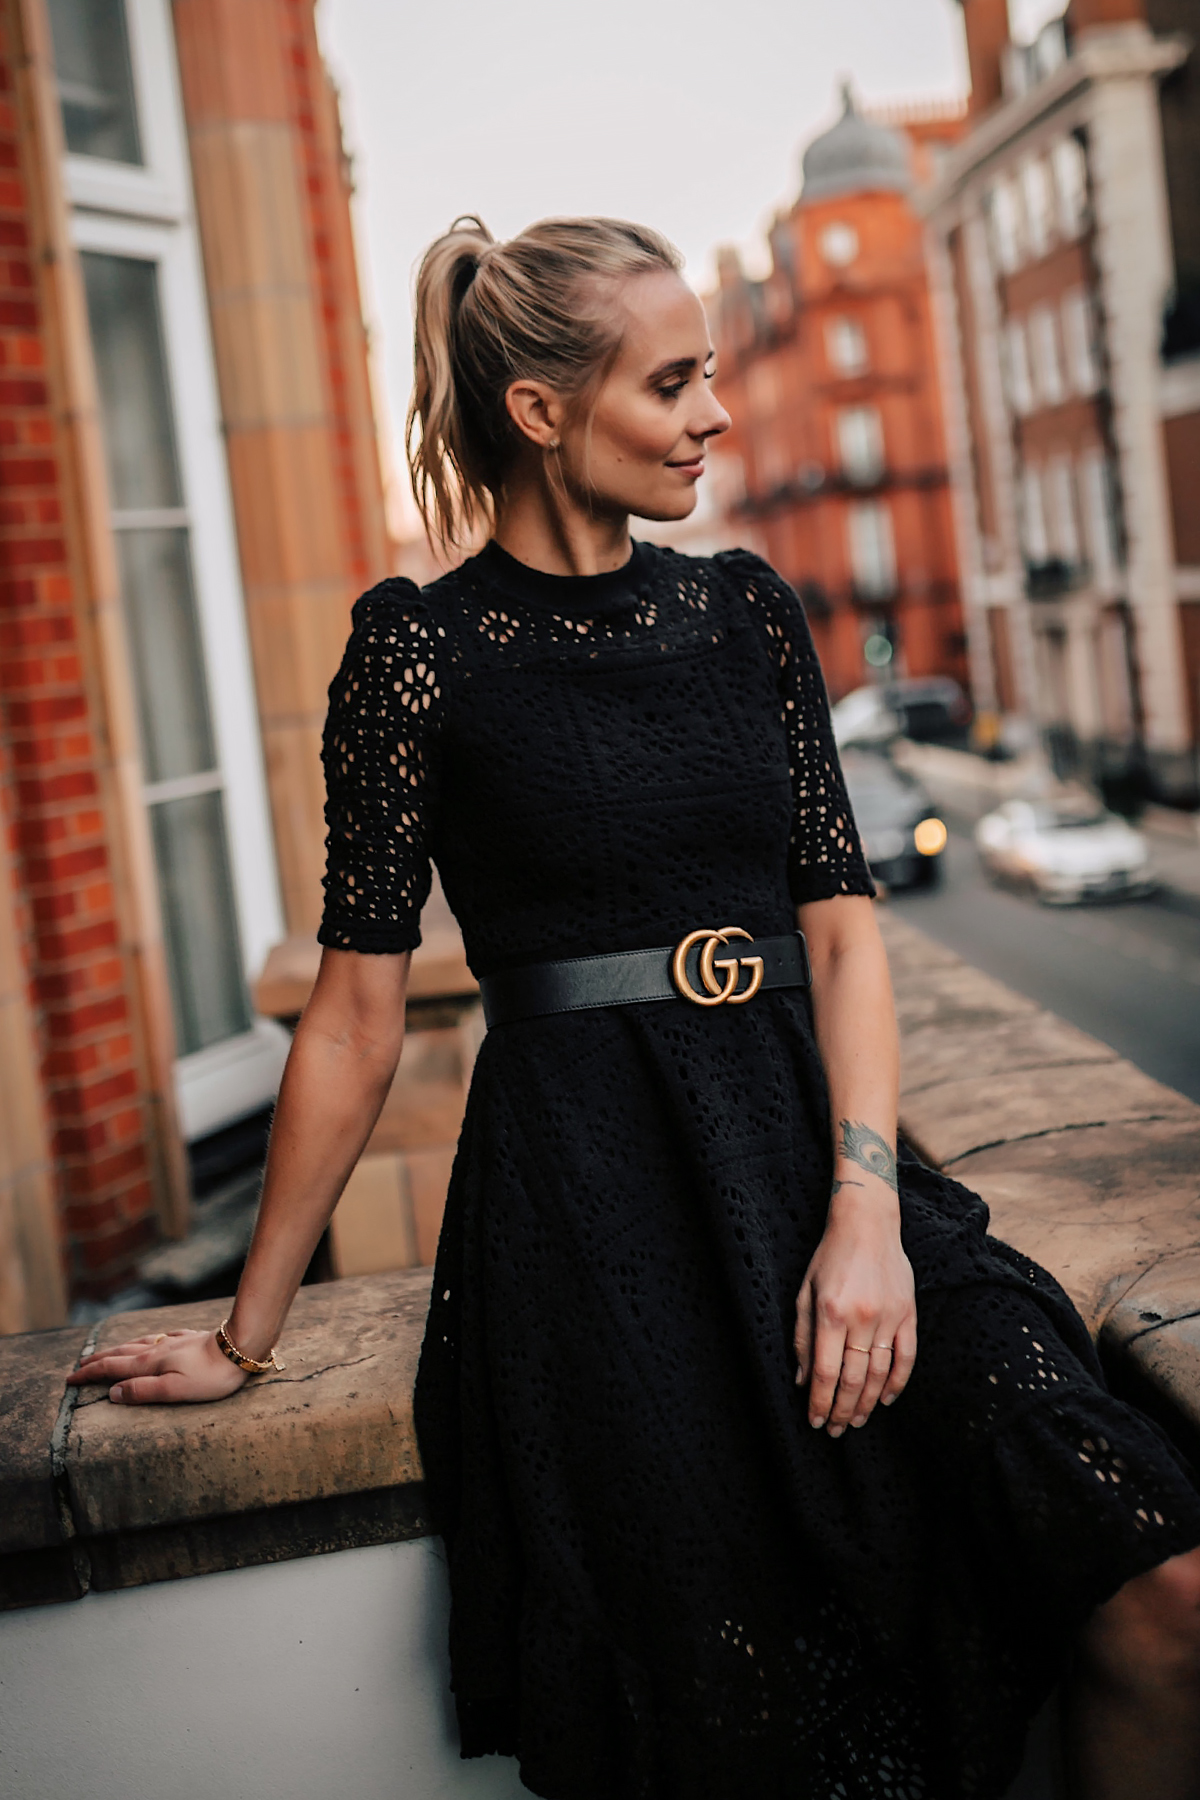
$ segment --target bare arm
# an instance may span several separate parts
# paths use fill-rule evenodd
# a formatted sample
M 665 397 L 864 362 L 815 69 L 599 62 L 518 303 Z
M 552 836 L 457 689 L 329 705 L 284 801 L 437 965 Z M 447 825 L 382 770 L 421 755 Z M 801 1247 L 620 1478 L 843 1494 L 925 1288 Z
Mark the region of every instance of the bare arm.
M 368 955 L 325 949 L 315 988 L 297 1029 L 284 1074 L 274 1120 L 257 1223 L 228 1328 L 231 1339 L 246 1355 L 263 1360 L 277 1341 L 305 1269 L 375 1123 L 394 1076 L 403 1041 L 405 1001 L 410 955 Z M 159 1341 L 139 1340 L 86 1359 L 70 1380 L 116 1383 L 109 1398 L 127 1403 L 216 1399 L 237 1389 L 248 1377 L 218 1349 L 213 1331 L 172 1333 Z
M 890 1405 L 905 1385 L 916 1354 L 916 1320 L 912 1272 L 901 1246 L 895 1155 L 899 1054 L 889 971 L 871 900 L 847 896 L 806 904 L 798 912 L 813 964 L 814 1019 L 830 1095 L 834 1161 L 832 1189 L 825 1232 L 798 1296 L 796 1325 L 797 1381 L 810 1380 L 809 1421 L 839 1437 L 847 1424 L 863 1425 L 879 1399 Z

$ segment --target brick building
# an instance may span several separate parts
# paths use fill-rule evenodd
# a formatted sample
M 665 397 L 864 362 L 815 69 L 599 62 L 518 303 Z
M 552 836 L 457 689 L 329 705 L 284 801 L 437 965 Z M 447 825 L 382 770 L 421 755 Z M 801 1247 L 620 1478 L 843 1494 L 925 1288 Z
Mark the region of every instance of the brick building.
M 953 454 L 957 523 L 975 692 L 981 703 L 1036 722 L 1059 771 L 1093 778 L 1115 798 L 1200 802 L 1200 75 L 1200 0 L 1075 0 L 1028 45 L 1012 42 L 1005 0 L 963 0 L 972 79 L 970 129 L 927 199 Z
M 318 743 L 326 689 L 347 631 L 350 600 L 390 562 L 336 102 L 319 55 L 309 0 L 0 0 L 0 1149 L 0 1331 L 56 1323 L 70 1298 L 118 1289 L 149 1242 L 185 1230 L 189 1205 L 187 1147 L 273 1096 L 287 1043 L 283 1031 L 254 1013 L 249 989 L 272 943 L 316 927 L 323 828 Z
M 912 201 L 960 135 L 964 119 L 957 108 L 904 109 L 890 116 L 863 116 L 847 88 L 840 120 L 804 151 L 801 195 L 770 229 L 770 270 L 762 281 L 748 279 L 735 252 L 720 253 L 718 290 L 710 300 L 721 396 L 734 425 L 721 447 L 726 537 L 752 541 L 803 593 L 831 689 L 836 696 L 881 673 L 966 675 L 949 483 L 921 224 Z

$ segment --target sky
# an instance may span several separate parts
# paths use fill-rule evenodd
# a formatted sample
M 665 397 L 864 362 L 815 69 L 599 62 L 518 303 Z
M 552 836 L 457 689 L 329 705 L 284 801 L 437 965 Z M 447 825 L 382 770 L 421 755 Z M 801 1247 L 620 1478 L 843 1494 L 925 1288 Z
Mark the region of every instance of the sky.
M 510 236 L 535 219 L 558 213 L 604 213 L 641 220 L 663 230 L 684 252 L 692 282 L 706 286 L 716 245 L 734 241 L 755 267 L 764 224 L 798 192 L 800 148 L 838 115 L 837 84 L 848 75 L 866 103 L 960 97 L 968 86 L 960 10 L 955 0 L 608 0 L 505 0 L 320 0 L 318 20 L 324 52 L 341 93 L 344 132 L 355 163 L 357 237 L 379 381 L 396 462 L 411 378 L 411 282 L 421 251 L 462 212 L 478 212 L 498 237 Z M 1061 9 L 1062 0 L 1010 0 L 1021 25 Z

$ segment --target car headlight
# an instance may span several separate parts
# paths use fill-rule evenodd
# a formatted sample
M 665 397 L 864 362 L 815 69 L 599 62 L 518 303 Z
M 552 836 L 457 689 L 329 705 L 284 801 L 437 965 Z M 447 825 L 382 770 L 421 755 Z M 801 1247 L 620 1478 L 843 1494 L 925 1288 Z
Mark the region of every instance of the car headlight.
M 930 816 L 920 821 L 914 829 L 914 842 L 916 850 L 923 856 L 932 857 L 941 853 L 946 844 L 948 836 L 946 825 L 938 818 Z

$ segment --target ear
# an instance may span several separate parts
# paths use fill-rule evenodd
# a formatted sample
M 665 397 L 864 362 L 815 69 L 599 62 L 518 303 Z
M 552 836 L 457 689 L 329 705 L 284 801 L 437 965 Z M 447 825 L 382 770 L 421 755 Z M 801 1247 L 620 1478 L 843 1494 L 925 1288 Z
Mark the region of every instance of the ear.
M 560 438 L 566 412 L 565 405 L 557 392 L 547 384 L 524 378 L 511 384 L 504 395 L 508 413 L 517 429 L 527 441 L 542 449 L 548 448 Z

